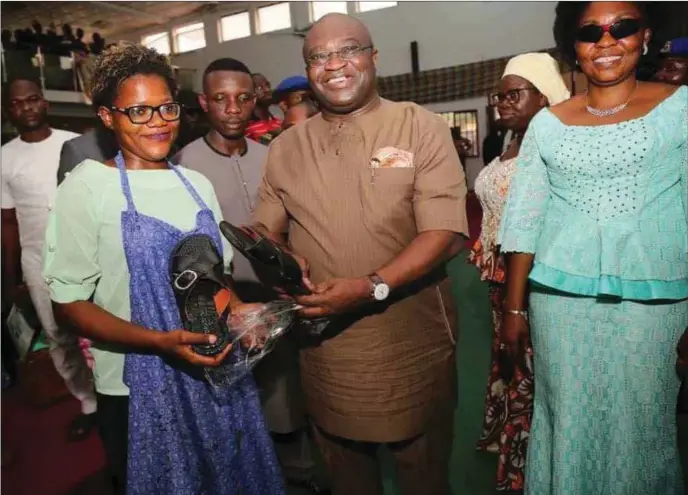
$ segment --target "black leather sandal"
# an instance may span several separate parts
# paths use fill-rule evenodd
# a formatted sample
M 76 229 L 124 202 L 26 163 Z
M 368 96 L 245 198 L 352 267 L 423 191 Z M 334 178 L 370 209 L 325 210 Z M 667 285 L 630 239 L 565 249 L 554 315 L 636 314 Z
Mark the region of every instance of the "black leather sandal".
M 230 342 L 228 326 L 227 322 L 231 312 L 228 295 L 229 291 L 225 281 L 223 260 L 209 236 L 202 234 L 186 237 L 177 245 L 172 254 L 170 264 L 170 273 L 173 289 L 179 309 L 184 329 L 192 332 L 217 336 L 217 341 L 212 344 L 199 344 L 191 346 L 194 351 L 205 356 L 213 356 L 221 353 Z M 218 307 L 217 301 L 221 301 L 222 305 Z
M 249 260 L 255 261 L 265 269 L 264 273 L 272 286 L 279 288 L 291 296 L 308 295 L 312 292 L 303 284 L 303 273 L 299 265 L 293 257 L 279 246 L 249 226 L 235 226 L 223 220 L 219 225 L 221 232 L 234 248 L 242 254 Z M 319 338 L 323 335 L 330 323 L 330 317 L 309 319 L 302 319 L 299 325 L 302 335 Z
M 303 274 L 301 268 L 293 257 L 279 246 L 252 228 L 247 226 L 237 227 L 227 222 L 223 221 L 219 224 L 220 230 L 226 239 L 231 243 L 233 247 L 250 260 L 256 261 L 268 270 L 268 276 L 275 285 L 291 295 L 306 295 L 311 293 L 303 284 Z

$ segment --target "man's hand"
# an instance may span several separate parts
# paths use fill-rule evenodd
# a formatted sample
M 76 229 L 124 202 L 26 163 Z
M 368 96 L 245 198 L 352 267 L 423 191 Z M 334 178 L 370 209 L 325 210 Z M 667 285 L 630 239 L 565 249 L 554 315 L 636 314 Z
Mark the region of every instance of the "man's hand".
M 310 271 L 310 267 L 308 261 L 303 257 L 290 251 L 285 248 L 283 248 L 286 252 L 292 256 L 299 266 L 301 270 L 302 274 L 302 281 L 305 287 L 312 292 L 315 292 L 316 287 L 314 283 L 309 279 Z M 285 300 L 292 300 L 293 298 L 286 293 L 283 288 L 277 287 L 272 287 L 273 290 L 279 294 L 280 299 Z
M 304 284 L 307 288 L 313 292 L 316 292 L 316 287 L 309 278 L 310 274 L 310 267 L 308 261 L 303 257 L 299 255 L 292 252 L 288 252 L 295 260 L 298 264 L 301 269 L 302 273 L 302 280 Z
M 312 295 L 296 297 L 296 302 L 306 307 L 299 312 L 302 316 L 310 318 L 320 317 L 329 315 L 345 313 L 370 300 L 371 288 L 371 281 L 366 277 L 361 278 L 348 279 L 333 279 L 325 282 L 314 287 Z

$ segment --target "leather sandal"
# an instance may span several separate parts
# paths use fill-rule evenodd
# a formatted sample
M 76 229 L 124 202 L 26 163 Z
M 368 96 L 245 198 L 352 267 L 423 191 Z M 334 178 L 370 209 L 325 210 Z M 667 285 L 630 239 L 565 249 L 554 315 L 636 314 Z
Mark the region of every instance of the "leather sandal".
M 234 248 L 250 260 L 257 262 L 268 270 L 268 275 L 279 288 L 291 295 L 306 295 L 311 293 L 303 284 L 303 274 L 301 268 L 293 257 L 278 245 L 252 228 L 247 226 L 237 227 L 223 220 L 219 225 L 221 232 Z
M 210 237 L 204 234 L 185 237 L 173 251 L 170 263 L 170 273 L 173 289 L 180 312 L 183 327 L 187 331 L 209 335 L 214 335 L 218 338 L 214 344 L 192 344 L 193 351 L 205 356 L 213 356 L 222 352 L 229 343 L 229 331 L 227 322 L 231 312 L 229 301 L 230 293 L 225 281 L 223 260 Z

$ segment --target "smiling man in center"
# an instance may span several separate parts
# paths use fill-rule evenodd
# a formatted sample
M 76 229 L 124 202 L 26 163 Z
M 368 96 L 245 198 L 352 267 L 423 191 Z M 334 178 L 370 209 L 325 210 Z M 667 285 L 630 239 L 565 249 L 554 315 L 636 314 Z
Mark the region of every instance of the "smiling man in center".
M 397 103 L 381 99 L 376 90 L 377 52 L 366 27 L 356 18 L 331 13 L 314 24 L 305 40 L 303 52 L 310 84 L 323 112 L 286 131 L 271 144 L 254 216 L 258 228 L 296 254 L 313 295 L 297 298 L 306 317 L 330 315 L 334 320 L 320 344 L 301 352 L 302 381 L 317 440 L 330 473 L 335 494 L 379 495 L 383 492 L 376 452 L 381 444 L 388 445 L 396 460 L 399 485 L 405 494 L 447 495 L 448 487 L 447 470 L 452 441 L 452 425 L 456 394 L 455 349 L 456 317 L 445 265 L 458 251 L 468 230 L 465 211 L 466 181 L 447 126 L 441 118 L 413 103 Z

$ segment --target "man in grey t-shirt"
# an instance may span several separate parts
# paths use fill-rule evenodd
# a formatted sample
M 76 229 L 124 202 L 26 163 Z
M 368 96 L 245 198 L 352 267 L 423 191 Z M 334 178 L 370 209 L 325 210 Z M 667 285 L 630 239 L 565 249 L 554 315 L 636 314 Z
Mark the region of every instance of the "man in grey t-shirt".
M 227 153 L 228 149 L 214 145 L 211 139 L 212 130 L 209 134 L 191 142 L 180 151 L 172 161 L 201 173 L 208 178 L 213 185 L 221 208 L 224 220 L 234 225 L 250 224 L 252 211 L 257 199 L 257 192 L 262 176 L 263 167 L 267 157 L 267 147 L 253 141 L 244 139 L 240 146 L 231 153 Z M 275 296 L 272 292 L 260 284 L 254 268 L 244 256 L 235 250 L 233 265 L 233 278 L 236 283 L 236 290 L 240 297 L 247 302 L 267 301 Z
M 214 61 L 206 68 L 203 78 L 203 93 L 199 100 L 212 129 L 206 135 L 188 144 L 174 157 L 173 162 L 202 173 L 213 185 L 225 220 L 235 225 L 252 224 L 252 211 L 255 206 L 268 150 L 266 146 L 245 138 L 245 131 L 255 107 L 256 99 L 251 73 L 243 63 L 233 59 L 226 58 Z M 310 455 L 308 439 L 304 433 L 306 424 L 304 407 L 300 399 L 300 384 L 296 351 L 288 340 L 280 343 L 257 367 L 254 374 L 260 389 L 264 414 L 275 443 L 277 454 L 288 481 L 308 486 L 317 493 L 324 493 L 313 479 L 315 465 Z M 273 291 L 260 284 L 255 268 L 239 253 L 235 251 L 233 275 L 238 295 L 246 302 L 258 302 L 277 298 Z

